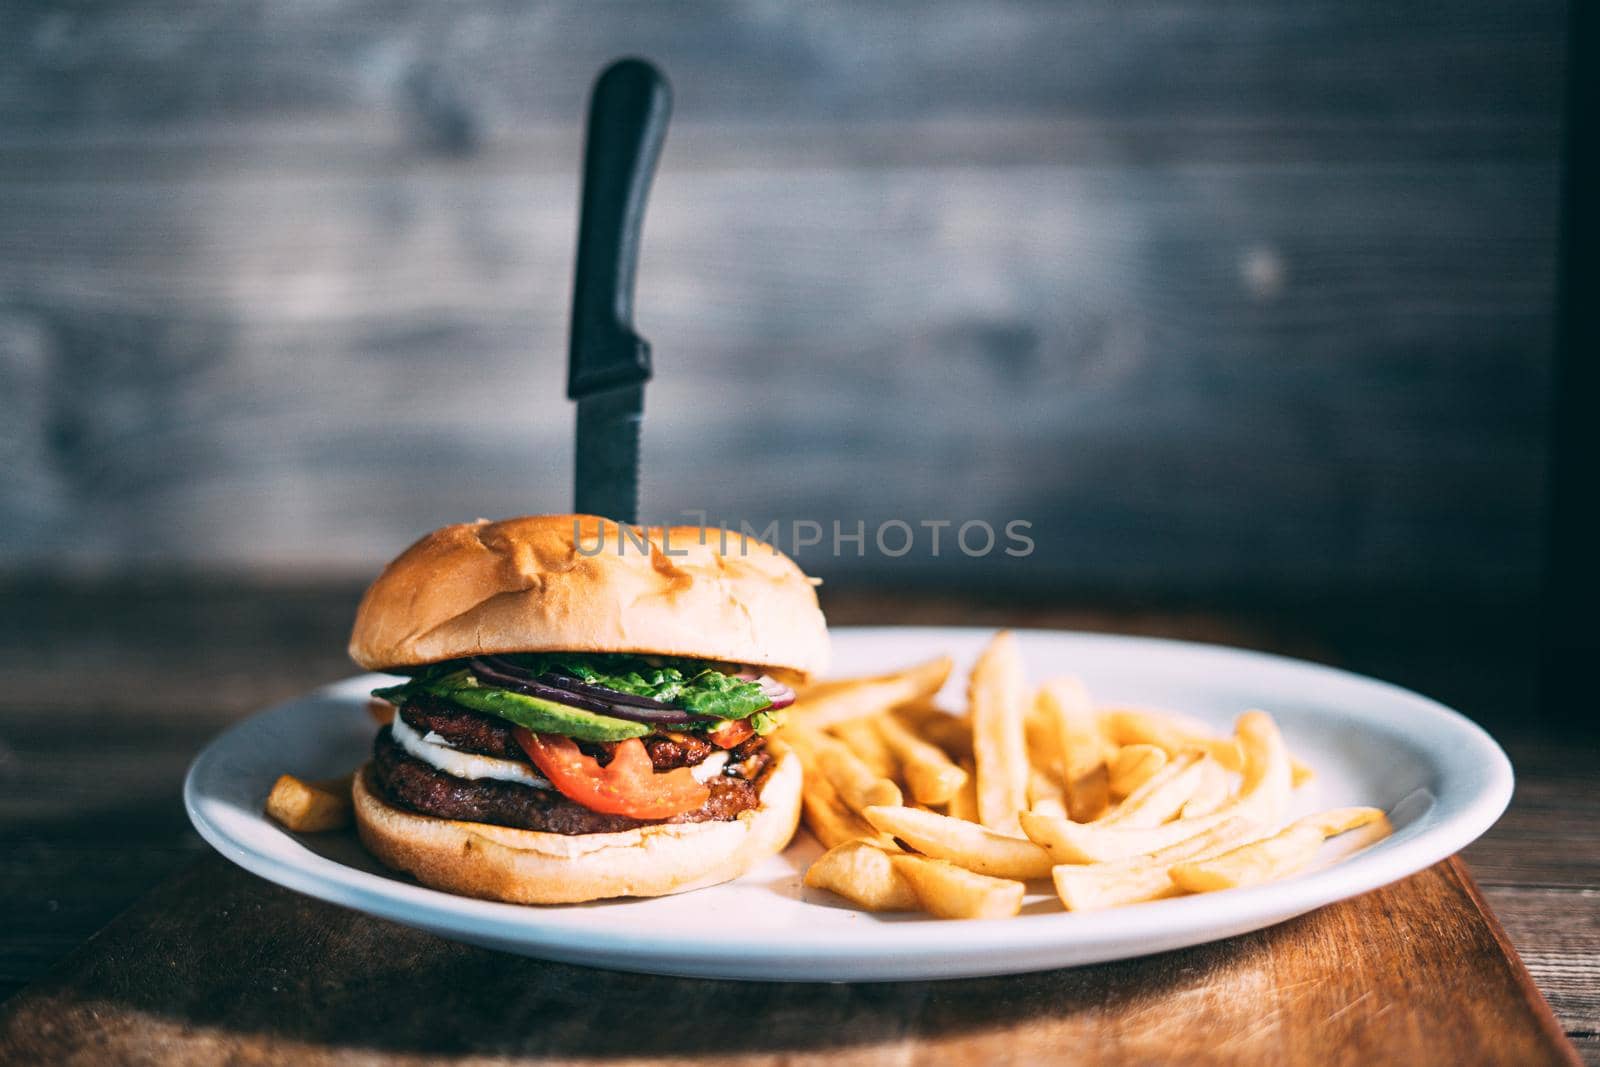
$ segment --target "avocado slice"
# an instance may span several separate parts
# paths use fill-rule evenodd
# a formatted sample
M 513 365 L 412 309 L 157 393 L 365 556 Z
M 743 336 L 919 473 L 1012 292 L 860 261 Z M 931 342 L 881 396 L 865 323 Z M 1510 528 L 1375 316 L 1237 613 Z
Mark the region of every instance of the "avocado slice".
M 653 731 L 649 725 L 594 713 L 528 695 L 491 687 L 465 686 L 434 683 L 421 686 L 422 690 L 470 709 L 493 715 L 536 732 L 558 734 L 585 741 L 619 741 L 647 735 Z

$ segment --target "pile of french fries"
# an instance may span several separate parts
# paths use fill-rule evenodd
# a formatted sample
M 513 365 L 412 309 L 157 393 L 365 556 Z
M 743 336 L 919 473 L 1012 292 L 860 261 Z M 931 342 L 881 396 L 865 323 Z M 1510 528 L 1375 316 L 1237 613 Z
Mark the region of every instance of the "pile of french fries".
M 1292 790 L 1312 777 L 1309 769 L 1292 758 L 1274 720 L 1264 711 L 1246 711 L 1226 738 L 1173 713 L 1095 705 L 1081 681 L 1058 677 L 1031 691 L 1015 635 L 1001 631 L 981 654 L 970 675 L 965 714 L 952 714 L 931 703 L 950 675 L 953 661 L 943 656 L 891 674 L 822 683 L 800 694 L 780 735 L 804 764 L 803 822 L 827 850 L 809 866 L 804 881 L 873 911 L 921 910 L 942 918 L 999 918 L 1019 914 L 1029 881 L 1049 879 L 1065 909 L 1084 911 L 1263 883 L 1310 867 L 1326 838 L 1361 828 L 1372 842 L 1390 831 L 1383 811 L 1366 807 L 1338 808 L 1289 822 Z

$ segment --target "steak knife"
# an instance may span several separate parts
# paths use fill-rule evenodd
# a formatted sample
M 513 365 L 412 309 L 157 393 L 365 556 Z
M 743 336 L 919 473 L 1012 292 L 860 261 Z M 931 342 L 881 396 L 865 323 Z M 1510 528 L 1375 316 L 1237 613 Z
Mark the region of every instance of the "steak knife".
M 568 397 L 576 402 L 575 511 L 629 523 L 637 521 L 641 425 L 645 385 L 652 373 L 650 345 L 633 328 L 634 283 L 647 194 L 664 139 L 671 108 L 671 88 L 659 70 L 641 59 L 629 58 L 611 64 L 596 81 L 589 103 L 569 353 Z

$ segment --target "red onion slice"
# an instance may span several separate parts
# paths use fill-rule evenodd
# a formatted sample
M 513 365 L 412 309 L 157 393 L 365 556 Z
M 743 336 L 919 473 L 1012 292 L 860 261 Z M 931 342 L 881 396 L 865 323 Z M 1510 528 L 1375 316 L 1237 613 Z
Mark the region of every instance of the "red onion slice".
M 585 682 L 580 679 L 551 672 L 539 676 L 538 680 L 543 683 L 564 690 L 606 701 L 613 704 L 620 704 L 657 710 L 676 710 L 672 706 L 648 697 L 623 692 Z
M 476 677 L 496 687 L 560 703 L 583 710 L 604 714 L 611 714 L 611 705 L 604 701 L 565 691 L 542 683 L 528 675 L 507 670 L 498 662 L 487 659 L 477 658 L 468 661 L 469 668 Z
M 779 710 L 788 706 L 795 701 L 796 695 L 791 688 L 767 675 L 762 675 L 754 680 L 761 686 L 763 693 L 771 702 L 768 711 Z
M 745 667 L 731 675 L 738 680 L 757 683 L 771 702 L 770 706 L 761 710 L 770 711 L 779 710 L 788 706 L 794 702 L 796 695 L 791 688 L 753 667 Z
M 683 725 L 715 722 L 720 720 L 693 715 L 689 712 L 652 701 L 646 707 L 631 702 L 644 699 L 585 684 L 582 690 L 551 684 L 543 679 L 557 676 L 536 677 L 524 669 L 499 657 L 479 657 L 468 661 L 469 667 L 477 677 L 496 686 L 565 705 L 631 721 L 653 724 Z M 614 699 L 628 696 L 630 703 Z
M 574 707 L 636 722 L 672 725 L 709 724 L 724 721 L 716 717 L 697 715 L 647 697 L 624 693 L 564 675 L 548 672 L 538 675 L 501 656 L 485 656 L 469 659 L 468 665 L 475 675 L 492 685 Z M 793 703 L 795 695 L 792 689 L 767 675 L 748 671 L 735 676 L 743 680 L 756 682 L 770 703 L 763 711 L 779 710 Z

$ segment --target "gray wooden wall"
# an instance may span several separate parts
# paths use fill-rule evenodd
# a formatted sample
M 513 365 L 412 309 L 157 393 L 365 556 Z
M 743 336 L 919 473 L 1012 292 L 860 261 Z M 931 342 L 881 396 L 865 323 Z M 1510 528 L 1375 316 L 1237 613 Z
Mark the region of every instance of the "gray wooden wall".
M 1527 591 L 1537 572 L 1549 399 L 1565 10 L 1546 0 L 1360 3 L 1337 0 L 864 4 L 175 2 L 3 6 L 0 30 L 0 569 L 190 565 L 364 572 L 436 523 L 568 506 L 572 416 L 562 391 L 582 105 L 589 79 L 610 56 L 633 52 L 656 58 L 676 84 L 676 112 L 649 214 L 637 314 L 658 358 L 646 422 L 645 510 L 656 519 L 693 507 L 733 518 L 1032 520 L 1039 550 L 1025 566 L 1007 558 L 805 559 L 826 576 L 1178 589 Z

